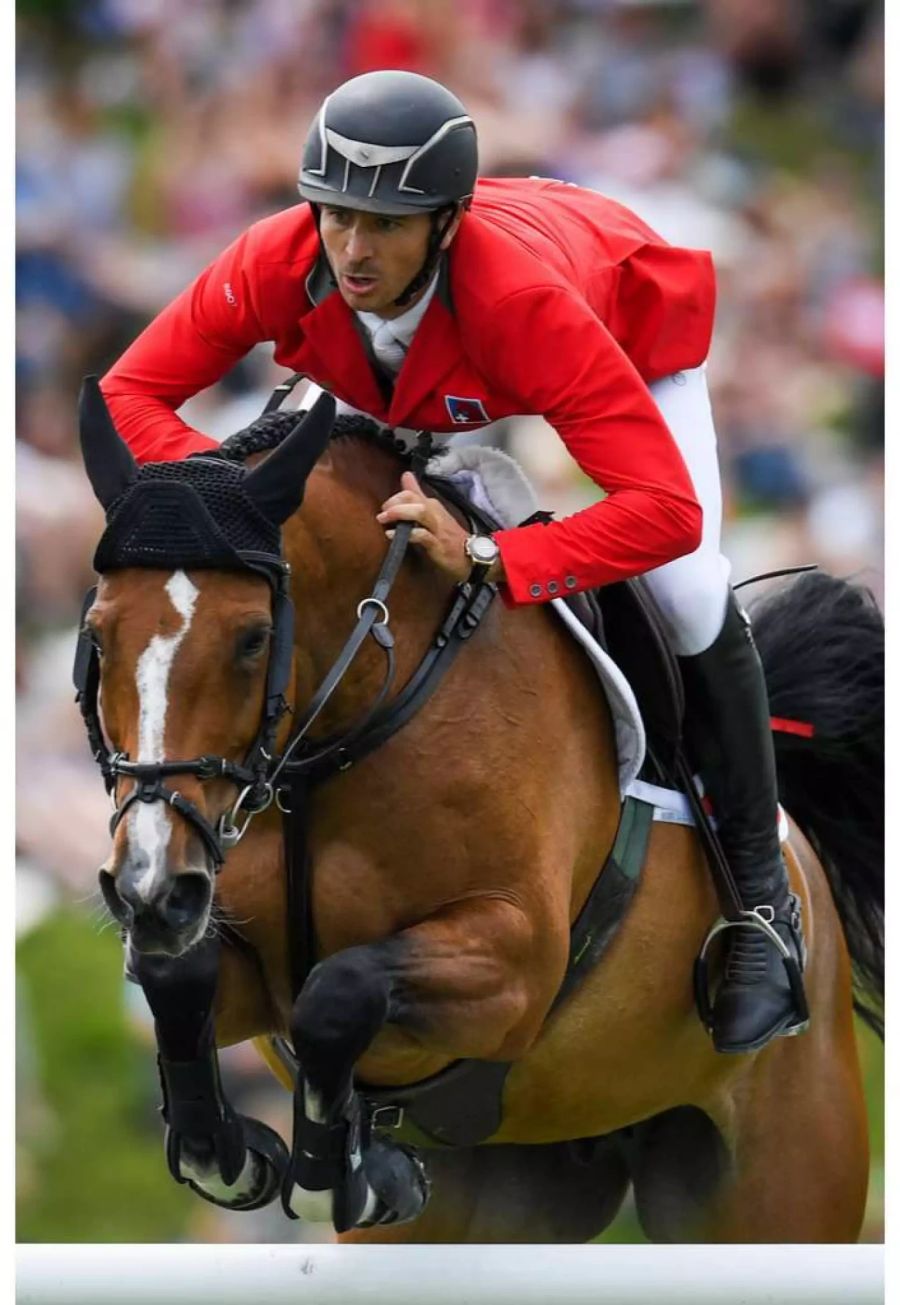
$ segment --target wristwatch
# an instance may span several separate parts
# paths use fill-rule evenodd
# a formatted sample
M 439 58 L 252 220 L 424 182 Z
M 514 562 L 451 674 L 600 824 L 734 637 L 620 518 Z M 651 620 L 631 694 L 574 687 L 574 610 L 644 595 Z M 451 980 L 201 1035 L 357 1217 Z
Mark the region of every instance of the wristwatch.
M 480 583 L 485 580 L 490 569 L 500 557 L 500 547 L 491 535 L 473 534 L 466 538 L 464 547 L 467 555 L 473 563 L 472 570 L 468 578 L 469 583 Z

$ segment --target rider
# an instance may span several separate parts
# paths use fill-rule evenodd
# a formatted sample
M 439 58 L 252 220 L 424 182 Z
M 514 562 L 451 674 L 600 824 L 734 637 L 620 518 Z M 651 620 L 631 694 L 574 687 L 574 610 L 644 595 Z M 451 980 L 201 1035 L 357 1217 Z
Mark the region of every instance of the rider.
M 722 842 L 746 908 L 758 908 L 798 960 L 802 949 L 796 898 L 790 893 L 777 830 L 777 788 L 764 677 L 748 624 L 728 585 L 729 563 L 720 555 L 721 491 L 705 372 L 714 308 L 714 276 L 709 254 L 670 246 L 621 205 L 571 184 L 537 178 L 478 180 L 476 130 L 460 101 L 440 84 L 411 72 L 379 71 L 353 78 L 326 98 L 308 133 L 298 183 L 304 203 L 258 222 L 242 235 L 157 317 L 108 373 L 102 386 L 118 428 L 140 461 L 174 459 L 217 446 L 174 415 L 185 399 L 213 383 L 256 343 L 274 340 L 276 361 L 307 376 L 353 409 L 393 426 L 452 433 L 514 414 L 541 414 L 555 428 L 578 465 L 608 496 L 566 519 L 470 537 L 438 501 L 425 495 L 410 472 L 377 517 L 384 525 L 413 520 L 412 540 L 456 580 L 486 566 L 512 608 L 644 574 L 682 663 L 693 754 L 713 803 Z M 780 953 L 760 926 L 735 928 L 713 1012 L 713 1042 L 719 1051 L 743 1052 L 804 1027 Z

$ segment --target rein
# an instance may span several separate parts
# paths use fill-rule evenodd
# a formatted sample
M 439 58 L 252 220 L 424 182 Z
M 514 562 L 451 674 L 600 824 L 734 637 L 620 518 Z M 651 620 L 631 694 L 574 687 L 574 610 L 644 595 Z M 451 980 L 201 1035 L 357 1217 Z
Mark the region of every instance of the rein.
M 110 823 L 111 836 L 135 802 L 163 801 L 189 822 L 204 844 L 218 874 L 228 851 L 242 839 L 254 816 L 268 809 L 274 801 L 288 820 L 299 810 L 298 790 L 349 767 L 400 728 L 433 691 L 463 640 L 472 634 L 496 595 L 496 587 L 483 581 L 456 585 L 448 611 L 418 669 L 390 707 L 384 706 L 395 680 L 396 662 L 387 601 L 405 555 L 414 523 L 400 522 L 369 595 L 357 605 L 357 624 L 294 728 L 282 754 L 275 753 L 275 740 L 281 719 L 289 709 L 287 699 L 293 653 L 294 611 L 290 593 L 290 565 L 282 557 L 266 553 L 240 552 L 244 566 L 265 576 L 272 589 L 273 625 L 263 715 L 257 735 L 242 763 L 214 754 L 192 759 L 139 763 L 108 747 L 99 715 L 100 651 L 83 621 L 96 596 L 96 587 L 89 591 L 84 603 L 73 674 L 76 696 L 92 750 L 115 806 Z M 385 654 L 385 677 L 374 699 L 358 719 L 338 736 L 312 743 L 306 735 L 345 676 L 364 643 L 370 635 Z M 190 775 L 203 781 L 224 778 L 235 784 L 239 796 L 213 826 L 194 803 L 163 781 L 176 775 Z M 423 478 L 432 449 L 432 434 L 423 430 L 408 457 L 414 473 Z M 264 410 L 261 426 L 300 378 L 296 377 L 278 387 Z M 119 779 L 133 779 L 135 787 L 120 804 L 115 795 Z M 392 436 L 374 440 L 399 452 L 403 444 Z M 240 450 L 244 457 L 257 448 Z

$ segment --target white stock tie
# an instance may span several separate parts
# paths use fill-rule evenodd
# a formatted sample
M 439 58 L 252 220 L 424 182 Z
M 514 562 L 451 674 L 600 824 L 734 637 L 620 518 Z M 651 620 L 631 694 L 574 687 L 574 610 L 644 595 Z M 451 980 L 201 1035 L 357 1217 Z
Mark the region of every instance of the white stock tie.
M 373 334 L 371 340 L 372 348 L 378 361 L 394 376 L 398 373 L 406 356 L 407 348 L 396 336 L 392 330 L 390 321 L 382 321 Z

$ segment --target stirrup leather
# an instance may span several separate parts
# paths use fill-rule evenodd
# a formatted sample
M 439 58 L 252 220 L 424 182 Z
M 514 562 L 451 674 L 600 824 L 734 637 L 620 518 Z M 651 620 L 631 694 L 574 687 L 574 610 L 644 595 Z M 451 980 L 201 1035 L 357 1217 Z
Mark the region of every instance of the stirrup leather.
M 700 1018 L 708 1033 L 713 1033 L 712 1003 L 709 992 L 708 965 L 708 951 L 713 940 L 724 931 L 734 928 L 749 928 L 763 933 L 780 954 L 787 974 L 799 1022 L 805 1024 L 809 1019 L 809 1011 L 802 977 L 807 957 L 807 949 L 800 930 L 800 899 L 792 892 L 788 897 L 789 914 L 784 922 L 790 930 L 797 948 L 799 961 L 774 927 L 775 911 L 770 904 L 740 911 L 738 917 L 731 919 L 720 917 L 709 930 L 694 964 L 693 976 L 695 1000 Z

